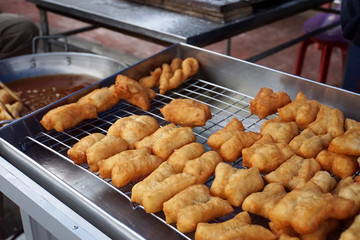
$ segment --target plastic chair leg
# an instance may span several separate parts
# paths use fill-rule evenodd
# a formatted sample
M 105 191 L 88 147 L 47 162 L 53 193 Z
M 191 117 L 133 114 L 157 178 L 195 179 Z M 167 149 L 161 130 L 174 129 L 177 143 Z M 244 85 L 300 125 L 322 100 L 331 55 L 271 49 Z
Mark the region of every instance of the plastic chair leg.
M 294 74 L 300 76 L 300 75 L 302 71 L 304 60 L 306 52 L 307 47 L 312 43 L 314 43 L 311 40 L 307 39 L 308 40 L 304 40 L 300 45 L 298 52 L 298 56 L 296 62 Z
M 324 45 L 322 49 L 321 60 L 320 66 L 320 70 L 319 81 L 322 83 L 326 83 L 326 80 L 329 66 L 332 49 L 332 47 L 327 45 Z

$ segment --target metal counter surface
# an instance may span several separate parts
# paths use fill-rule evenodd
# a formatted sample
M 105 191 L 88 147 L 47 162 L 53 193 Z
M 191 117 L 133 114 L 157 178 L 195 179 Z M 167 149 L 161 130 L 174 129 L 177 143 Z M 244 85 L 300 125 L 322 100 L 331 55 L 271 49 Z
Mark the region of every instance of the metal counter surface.
M 161 9 L 135 3 L 130 1 L 114 0 L 94 0 L 90 1 L 84 0 L 26 0 L 35 4 L 40 10 L 42 30 L 46 36 L 48 33 L 48 25 L 46 15 L 46 11 L 50 11 L 65 16 L 87 22 L 95 26 L 107 28 L 130 35 L 166 45 L 181 42 L 197 46 L 204 46 L 239 34 L 265 25 L 275 21 L 289 17 L 301 12 L 318 7 L 323 4 L 332 0 L 274 0 L 261 2 L 253 5 L 253 13 L 249 16 L 227 23 L 217 23 Z

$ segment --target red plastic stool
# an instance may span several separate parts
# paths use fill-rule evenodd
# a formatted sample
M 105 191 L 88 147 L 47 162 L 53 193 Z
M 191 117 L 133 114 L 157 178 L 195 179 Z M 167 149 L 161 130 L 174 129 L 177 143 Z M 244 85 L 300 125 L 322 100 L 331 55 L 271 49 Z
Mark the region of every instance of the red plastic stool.
M 348 41 L 344 38 L 342 33 L 341 26 L 339 26 L 330 30 L 329 30 L 309 39 L 303 41 L 300 46 L 295 67 L 294 75 L 300 75 L 301 73 L 305 57 L 306 50 L 308 46 L 315 43 L 319 45 L 321 49 L 321 58 L 319 74 L 319 81 L 324 84 L 326 81 L 332 50 L 335 47 L 341 48 L 342 54 L 343 70 L 345 65 L 346 57 L 348 46 Z M 304 33 L 308 33 L 313 31 L 319 28 L 330 24 L 334 22 L 339 21 L 340 16 L 336 14 L 326 13 L 320 13 L 308 19 L 304 24 L 303 29 Z

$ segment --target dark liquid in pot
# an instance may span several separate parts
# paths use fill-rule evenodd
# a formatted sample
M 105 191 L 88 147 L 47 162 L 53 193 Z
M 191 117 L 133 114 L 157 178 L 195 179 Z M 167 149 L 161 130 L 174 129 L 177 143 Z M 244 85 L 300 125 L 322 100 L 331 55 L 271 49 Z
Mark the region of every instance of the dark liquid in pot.
M 12 90 L 16 92 L 22 92 L 20 97 L 23 102 L 30 107 L 32 111 L 34 111 L 45 106 L 66 96 L 98 81 L 100 79 L 85 75 L 67 74 L 60 74 L 54 75 L 39 76 L 21 79 L 6 83 L 7 86 Z

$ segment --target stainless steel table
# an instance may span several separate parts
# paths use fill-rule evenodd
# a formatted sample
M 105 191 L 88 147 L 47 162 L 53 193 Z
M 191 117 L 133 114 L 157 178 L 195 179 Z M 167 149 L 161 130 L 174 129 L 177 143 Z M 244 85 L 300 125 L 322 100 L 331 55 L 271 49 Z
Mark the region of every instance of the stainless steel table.
M 46 12 L 49 11 L 85 22 L 89 23 L 93 26 L 84 29 L 67 32 L 72 34 L 80 31 L 93 29 L 93 27 L 103 27 L 147 40 L 165 45 L 181 42 L 201 47 L 239 34 L 265 25 L 278 20 L 286 18 L 306 10 L 317 8 L 324 3 L 332 2 L 332 0 L 276 0 L 264 1 L 253 5 L 253 13 L 249 16 L 227 23 L 217 23 L 190 16 L 127 1 L 116 0 L 26 0 L 35 4 L 40 10 L 42 33 L 46 35 L 49 34 L 47 18 Z

